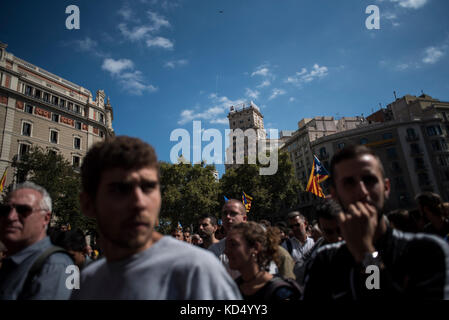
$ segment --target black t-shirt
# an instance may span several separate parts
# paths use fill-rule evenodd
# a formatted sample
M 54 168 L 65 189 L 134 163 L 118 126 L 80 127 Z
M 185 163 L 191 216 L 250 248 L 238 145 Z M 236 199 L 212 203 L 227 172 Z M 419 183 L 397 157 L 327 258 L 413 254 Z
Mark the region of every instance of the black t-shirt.
M 281 277 L 273 276 L 273 278 L 269 281 L 261 288 L 252 295 L 245 295 L 242 291 L 241 293 L 244 300 L 251 301 L 267 301 L 265 302 L 274 301 L 295 300 L 299 300 L 300 296 L 300 292 L 293 286 L 289 283 L 283 280 Z M 239 288 L 243 281 L 241 276 L 235 280 Z

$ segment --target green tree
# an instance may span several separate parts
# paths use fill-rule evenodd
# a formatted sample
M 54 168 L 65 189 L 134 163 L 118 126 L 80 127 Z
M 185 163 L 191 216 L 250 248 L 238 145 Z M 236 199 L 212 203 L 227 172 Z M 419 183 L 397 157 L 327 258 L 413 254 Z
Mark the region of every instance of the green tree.
M 241 200 L 242 191 L 253 197 L 249 218 L 251 220 L 267 219 L 273 222 L 282 218 L 281 215 L 287 211 L 297 206 L 299 193 L 303 188 L 300 183 L 294 176 L 294 171 L 288 154 L 281 151 L 278 155 L 278 171 L 273 175 L 260 175 L 259 170 L 261 166 L 260 163 L 240 165 L 226 171 L 219 182 L 224 195 L 230 197 Z
M 193 165 L 184 163 L 174 164 L 160 162 L 161 184 L 162 206 L 160 214 L 160 231 L 167 233 L 171 225 L 177 225 L 179 220 L 183 227 L 197 224 L 199 217 L 204 214 L 216 214 L 219 207 L 219 184 L 213 176 L 214 166 L 206 165 L 203 163 Z
M 16 171 L 17 184 L 27 180 L 42 186 L 46 189 L 52 198 L 53 208 L 52 212 L 58 225 L 70 223 L 72 228 L 78 228 L 88 233 L 94 233 L 96 229 L 96 223 L 94 219 L 88 218 L 80 213 L 79 195 L 81 187 L 81 180 L 80 175 L 62 155 L 49 150 L 45 151 L 40 147 L 34 146 L 28 153 L 20 157 L 20 160 L 14 158 L 12 166 Z M 11 190 L 12 184 L 8 189 Z

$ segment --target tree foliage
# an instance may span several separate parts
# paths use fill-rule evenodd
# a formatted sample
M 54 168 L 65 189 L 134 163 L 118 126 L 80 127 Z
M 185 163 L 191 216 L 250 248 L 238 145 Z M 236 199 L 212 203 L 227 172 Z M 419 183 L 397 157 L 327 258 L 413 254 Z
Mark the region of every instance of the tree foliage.
M 200 216 L 204 214 L 216 214 L 219 207 L 219 184 L 213 175 L 214 167 L 203 163 L 194 165 L 181 163 L 177 164 L 172 164 L 160 162 L 161 185 L 162 205 L 160 216 L 160 230 L 167 233 L 171 226 L 177 225 L 178 221 L 184 226 L 196 225 Z
M 79 195 L 81 188 L 81 179 L 79 174 L 65 158 L 61 154 L 55 153 L 49 150 L 45 151 L 40 147 L 34 146 L 28 153 L 20 157 L 20 160 L 16 159 L 13 160 L 12 166 L 16 171 L 16 179 L 18 183 L 28 180 L 44 187 L 51 196 L 53 205 L 53 214 L 56 218 L 57 225 L 70 223 L 72 228 L 79 228 L 85 232 L 92 233 L 96 231 L 96 223 L 94 219 L 90 219 L 80 213 Z
M 240 199 L 243 191 L 253 197 L 249 219 L 254 220 L 266 219 L 273 222 L 282 219 L 283 214 L 297 206 L 299 193 L 303 188 L 298 180 L 295 179 L 293 167 L 287 153 L 283 152 L 278 154 L 278 171 L 273 175 L 259 175 L 259 168 L 262 166 L 258 163 L 256 164 L 240 165 L 225 172 L 220 181 L 221 187 L 225 196 Z

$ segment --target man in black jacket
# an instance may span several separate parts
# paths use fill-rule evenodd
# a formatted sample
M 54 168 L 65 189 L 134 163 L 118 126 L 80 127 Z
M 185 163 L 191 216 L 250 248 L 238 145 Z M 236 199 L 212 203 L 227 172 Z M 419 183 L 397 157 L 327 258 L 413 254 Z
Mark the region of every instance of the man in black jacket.
M 331 197 L 340 203 L 342 209 L 336 218 L 344 241 L 322 247 L 316 253 L 306 271 L 304 295 L 304 299 L 375 299 L 404 298 L 449 299 L 449 246 L 441 239 L 430 235 L 405 233 L 389 228 L 383 214 L 383 209 L 390 192 L 390 182 L 384 175 L 382 164 L 373 151 L 364 146 L 350 146 L 336 153 L 331 161 Z

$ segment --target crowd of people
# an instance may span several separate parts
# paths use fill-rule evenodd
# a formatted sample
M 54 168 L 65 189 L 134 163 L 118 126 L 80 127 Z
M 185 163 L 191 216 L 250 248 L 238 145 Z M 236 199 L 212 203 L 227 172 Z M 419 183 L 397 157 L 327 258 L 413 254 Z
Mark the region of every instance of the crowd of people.
M 52 208 L 51 198 L 45 189 L 31 182 L 17 185 L 0 208 L 0 300 L 30 299 L 68 299 L 79 300 L 102 299 L 237 300 L 260 301 L 400 299 L 449 299 L 449 206 L 436 193 L 424 192 L 416 196 L 417 209 L 412 211 L 401 209 L 385 213 L 385 205 L 390 193 L 390 182 L 377 155 L 366 146 L 347 146 L 332 157 L 330 171 L 331 197 L 322 200 L 315 210 L 316 216 L 310 222 L 301 211 L 293 210 L 281 221 L 249 221 L 245 206 L 240 200 L 230 199 L 225 202 L 219 214 L 212 213 L 200 217 L 195 228 L 175 226 L 167 236 L 156 231 L 162 201 L 161 197 L 157 156 L 152 146 L 136 138 L 119 136 L 94 145 L 87 154 L 81 168 L 82 188 L 80 202 L 83 214 L 96 219 L 100 242 L 95 254 L 80 230 L 62 228 L 55 230 L 48 229 Z M 66 284 L 66 267 L 74 264 L 82 271 L 79 287 L 70 289 Z

